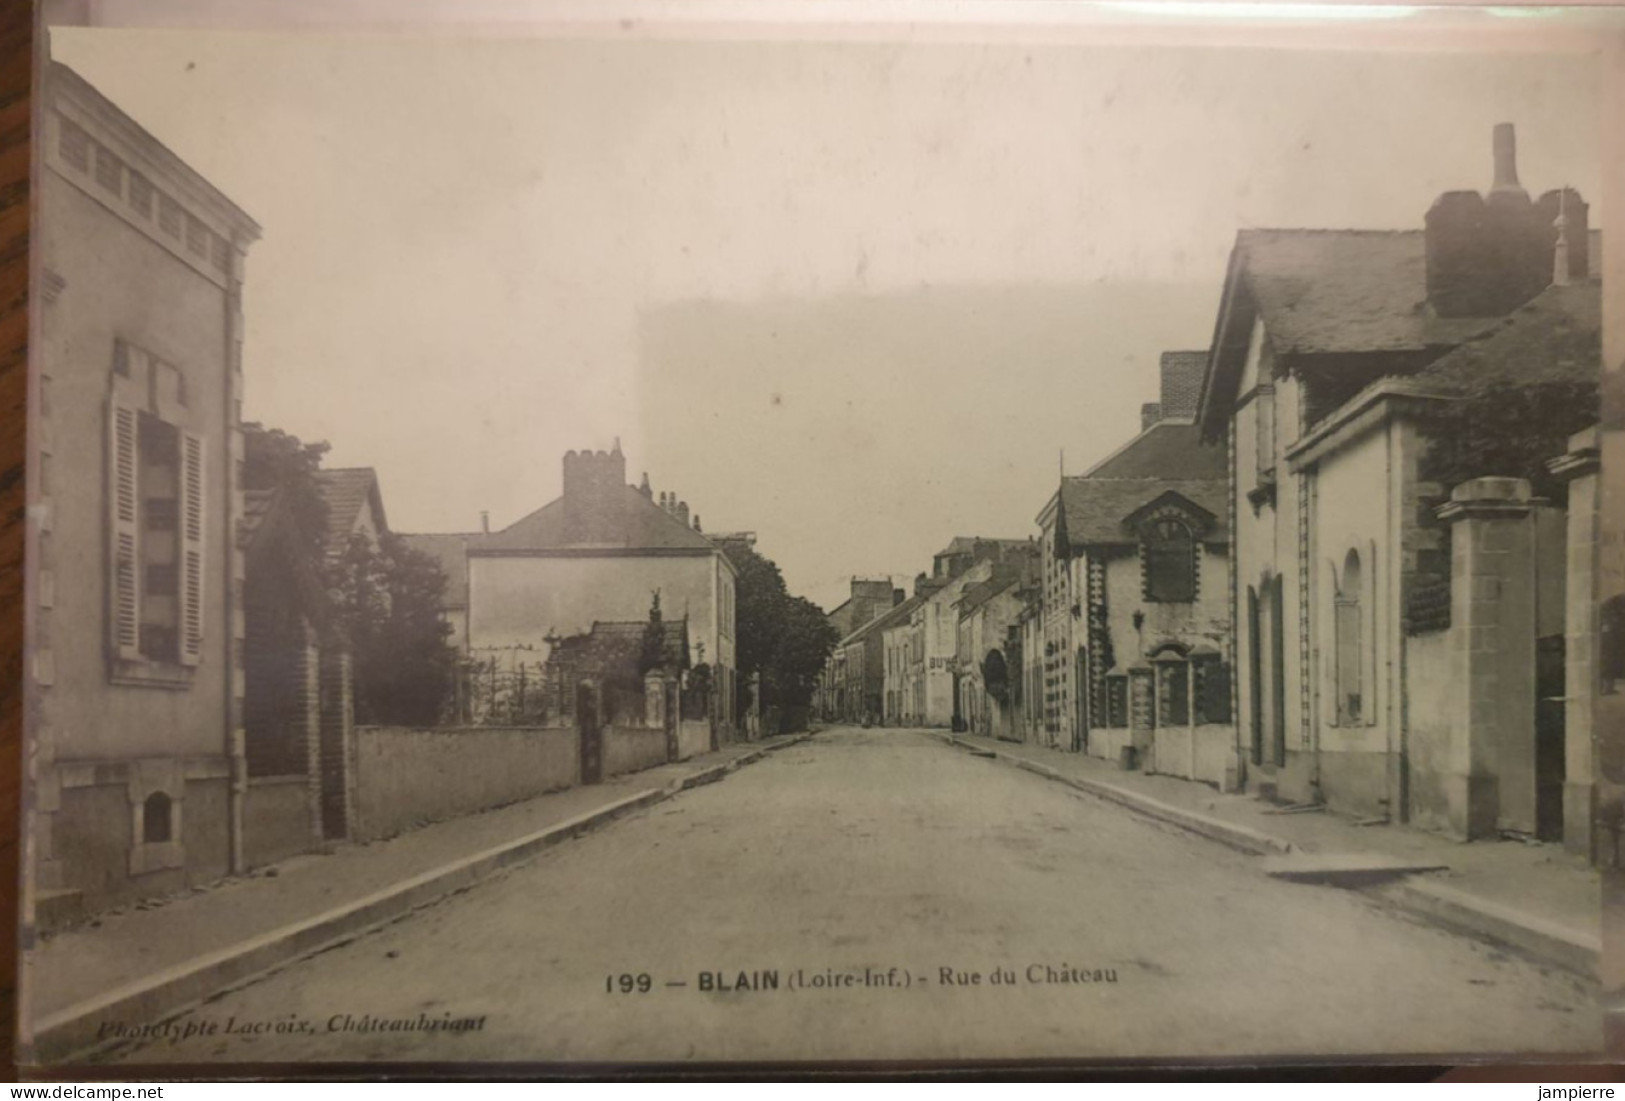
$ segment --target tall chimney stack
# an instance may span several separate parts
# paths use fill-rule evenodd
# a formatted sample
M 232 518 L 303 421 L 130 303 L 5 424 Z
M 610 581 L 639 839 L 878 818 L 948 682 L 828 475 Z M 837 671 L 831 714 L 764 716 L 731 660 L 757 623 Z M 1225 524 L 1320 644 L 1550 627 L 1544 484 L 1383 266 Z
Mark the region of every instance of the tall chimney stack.
M 686 526 L 689 524 L 689 507 L 686 501 L 680 501 L 676 507 L 676 516 L 678 520 Z
M 489 511 L 483 509 L 480 513 L 481 532 L 488 534 L 490 530 L 489 519 Z
M 1514 126 L 1510 123 L 1498 123 L 1493 129 L 1494 180 L 1489 195 L 1492 202 L 1499 196 L 1518 197 L 1527 201 L 1528 196 L 1518 181 L 1516 159 L 1516 142 Z

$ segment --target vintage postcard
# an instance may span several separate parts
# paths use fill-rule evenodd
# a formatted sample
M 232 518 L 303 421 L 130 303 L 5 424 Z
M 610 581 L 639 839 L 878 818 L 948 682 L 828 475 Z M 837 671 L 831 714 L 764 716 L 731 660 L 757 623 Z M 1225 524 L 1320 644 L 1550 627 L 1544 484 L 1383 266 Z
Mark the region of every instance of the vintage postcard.
M 392 26 L 362 5 L 292 5 L 280 27 L 243 5 L 47 4 L 38 89 L 30 408 L 23 1051 L 32 1064 L 142 1068 L 405 1063 L 552 1066 L 1587 1058 L 1608 1043 L 1604 901 L 1620 866 L 1625 756 L 1605 735 L 1625 718 L 1625 525 L 1602 489 L 1625 419 L 1602 412 L 1621 319 L 1603 296 L 1625 264 L 1605 217 L 1625 205 L 1617 13 L 1141 3 L 888 9 L 828 24 L 764 4 L 584 15 L 564 4 L 490 5 Z

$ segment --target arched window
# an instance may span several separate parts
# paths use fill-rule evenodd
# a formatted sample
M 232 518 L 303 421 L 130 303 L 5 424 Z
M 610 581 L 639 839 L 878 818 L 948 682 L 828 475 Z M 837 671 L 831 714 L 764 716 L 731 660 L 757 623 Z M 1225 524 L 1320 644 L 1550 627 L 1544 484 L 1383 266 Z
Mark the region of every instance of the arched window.
M 1335 606 L 1335 654 L 1337 719 L 1340 724 L 1361 722 L 1363 717 L 1362 645 L 1363 632 L 1361 595 L 1362 569 L 1358 552 L 1352 549 L 1347 553 L 1336 589 Z
M 143 842 L 148 844 L 167 843 L 172 840 L 172 800 L 163 792 L 154 792 L 145 799 L 143 806 Z
M 1153 522 L 1145 533 L 1144 556 L 1144 593 L 1148 602 L 1187 603 L 1195 600 L 1197 588 L 1195 542 L 1190 526 L 1176 517 L 1163 517 Z

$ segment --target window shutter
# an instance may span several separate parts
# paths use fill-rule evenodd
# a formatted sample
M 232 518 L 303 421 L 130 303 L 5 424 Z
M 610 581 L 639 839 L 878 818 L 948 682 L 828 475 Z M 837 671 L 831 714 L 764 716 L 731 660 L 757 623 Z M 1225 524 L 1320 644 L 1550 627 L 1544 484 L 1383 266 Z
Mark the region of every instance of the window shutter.
M 1323 613 L 1316 637 L 1318 648 L 1317 656 L 1320 687 L 1320 709 L 1322 725 L 1333 728 L 1339 724 L 1340 708 L 1338 702 L 1341 687 L 1338 674 L 1337 585 L 1340 567 L 1335 561 L 1328 559 L 1323 562 L 1322 574 L 1316 586 L 1320 594 L 1318 604 Z
M 115 396 L 109 403 L 109 449 L 108 500 L 110 519 L 109 575 L 109 625 L 111 651 L 119 660 L 140 661 L 140 514 L 138 498 L 138 413 L 134 407 L 123 403 Z
M 202 438 L 184 430 L 181 434 L 180 582 L 179 589 L 180 660 L 183 665 L 199 665 L 202 656 L 204 572 L 203 541 L 205 508 L 204 493 L 204 451 Z

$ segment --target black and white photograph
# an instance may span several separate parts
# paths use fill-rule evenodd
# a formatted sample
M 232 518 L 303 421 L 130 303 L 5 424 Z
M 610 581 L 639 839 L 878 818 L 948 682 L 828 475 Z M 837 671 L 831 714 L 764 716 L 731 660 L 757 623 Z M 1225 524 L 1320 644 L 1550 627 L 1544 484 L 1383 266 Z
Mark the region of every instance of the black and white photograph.
M 1597 1058 L 1625 975 L 1625 928 L 1610 930 L 1625 821 L 1625 530 L 1602 473 L 1625 457 L 1625 314 L 1603 300 L 1625 265 L 1607 219 L 1625 194 L 1625 30 L 1614 13 L 1506 6 L 1441 20 L 1399 5 L 1111 3 L 817 6 L 629 0 L 592 13 L 561 0 L 383 4 L 57 0 L 44 4 L 37 82 L 28 433 L 21 1059 L 132 1074 L 175 1068 L 456 1066 L 553 1068 L 1400 1063 Z

